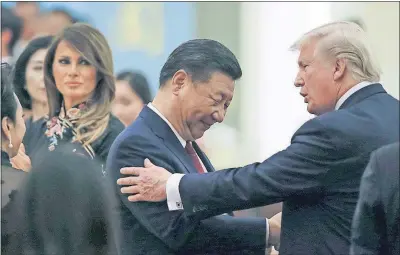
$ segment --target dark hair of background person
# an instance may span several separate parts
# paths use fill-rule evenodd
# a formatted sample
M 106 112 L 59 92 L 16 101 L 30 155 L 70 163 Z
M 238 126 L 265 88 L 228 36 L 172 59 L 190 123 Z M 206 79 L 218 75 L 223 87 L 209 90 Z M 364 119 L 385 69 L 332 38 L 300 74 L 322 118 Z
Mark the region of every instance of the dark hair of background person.
M 45 49 L 49 47 L 52 41 L 53 37 L 51 36 L 45 36 L 43 37 L 39 37 L 31 41 L 26 47 L 17 60 L 14 67 L 13 78 L 13 83 L 16 95 L 17 95 L 23 108 L 31 110 L 32 106 L 31 98 L 27 90 L 25 89 L 26 85 L 26 70 L 28 63 L 30 59 L 37 51 L 41 49 Z
M 116 80 L 120 80 L 127 81 L 133 91 L 134 92 L 140 97 L 144 104 L 147 104 L 152 101 L 149 84 L 145 76 L 141 73 L 137 71 L 123 71 L 117 75 Z
M 8 29 L 12 32 L 12 37 L 8 46 L 8 49 L 10 53 L 11 54 L 14 47 L 16 43 L 21 35 L 23 26 L 23 21 L 17 16 L 8 8 L 4 7 L 1 4 L 1 30 L 2 32 Z
M 16 114 L 18 106 L 17 103 L 12 86 L 10 82 L 11 68 L 7 63 L 1 63 L 1 118 L 2 120 L 5 116 L 6 117 L 10 118 L 13 122 L 16 120 Z
M 100 174 L 94 174 L 98 168 L 97 162 L 72 152 L 71 145 L 66 145 L 61 150 L 55 150 L 50 158 L 45 152 L 42 158 L 34 165 L 15 198 L 10 215 L 13 215 L 7 228 L 9 233 L 8 242 L 4 250 L 4 254 L 39 254 L 43 255 L 62 254 L 77 254 L 94 255 L 117 254 L 116 240 L 118 236 L 118 220 L 114 218 L 113 211 L 115 198 L 108 192 L 109 188 Z
M 166 81 L 172 78 L 177 71 L 182 69 L 189 74 L 194 82 L 207 82 L 214 72 L 220 72 L 231 77 L 234 81 L 238 79 L 242 76 L 242 70 L 234 54 L 226 47 L 217 41 L 206 39 L 195 39 L 186 42 L 177 47 L 169 56 L 161 71 L 159 80 L 160 88 L 164 86 Z

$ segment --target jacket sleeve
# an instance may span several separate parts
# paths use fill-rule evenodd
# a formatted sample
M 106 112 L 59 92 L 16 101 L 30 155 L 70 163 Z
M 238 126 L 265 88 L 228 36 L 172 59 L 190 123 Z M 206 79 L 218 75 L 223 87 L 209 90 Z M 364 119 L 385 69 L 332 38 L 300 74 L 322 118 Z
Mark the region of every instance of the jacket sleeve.
M 280 202 L 290 197 L 314 195 L 323 191 L 323 183 L 329 168 L 332 153 L 335 149 L 326 129 L 317 121 L 310 121 L 303 125 L 294 135 L 290 146 L 284 150 L 277 153 L 261 163 L 255 163 L 239 168 L 232 168 L 201 175 L 193 174 L 183 176 L 179 185 L 179 190 L 186 215 L 202 219 L 228 211 L 247 209 Z M 205 190 L 201 187 L 210 187 Z
M 364 254 L 366 255 L 371 254 L 380 254 L 380 246 L 381 240 L 380 229 L 384 224 L 383 220 L 380 225 L 376 220 L 383 213 L 381 207 L 379 200 L 380 193 L 377 183 L 378 173 L 379 172 L 377 161 L 377 154 L 373 153 L 370 161 L 362 177 L 360 188 L 360 193 L 352 223 L 351 250 L 351 255 Z

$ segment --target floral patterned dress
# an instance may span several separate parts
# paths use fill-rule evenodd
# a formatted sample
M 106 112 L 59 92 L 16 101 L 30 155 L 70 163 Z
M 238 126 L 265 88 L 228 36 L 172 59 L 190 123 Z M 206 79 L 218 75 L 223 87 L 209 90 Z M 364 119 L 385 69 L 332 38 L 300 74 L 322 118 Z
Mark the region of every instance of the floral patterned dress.
M 103 174 L 105 174 L 104 168 L 108 152 L 113 142 L 118 135 L 124 128 L 124 126 L 117 118 L 110 114 L 110 119 L 107 127 L 103 134 L 91 144 L 87 145 L 77 138 L 76 123 L 80 117 L 88 108 L 86 102 L 73 107 L 67 111 L 62 107 L 59 115 L 50 119 L 44 118 L 30 124 L 23 141 L 25 146 L 27 155 L 30 156 L 33 165 L 38 158 L 39 157 L 56 150 L 64 144 L 70 144 L 74 153 L 85 156 L 91 159 L 94 159 L 100 162 Z
M 63 109 L 58 117 L 54 117 L 46 122 L 46 126 L 47 128 L 45 132 L 46 137 L 48 137 L 49 141 L 49 145 L 48 147 L 49 151 L 54 151 L 57 146 L 61 143 L 66 140 L 80 145 L 73 149 L 76 153 L 89 156 L 92 159 L 94 159 L 95 155 L 93 148 L 89 145 L 84 145 L 83 141 L 78 140 L 76 137 L 77 133 L 75 129 L 75 122 L 79 119 L 86 109 L 86 105 L 83 103 L 75 107 L 72 108 L 67 111 L 63 108 Z M 85 150 L 85 153 L 82 152 L 81 147 Z

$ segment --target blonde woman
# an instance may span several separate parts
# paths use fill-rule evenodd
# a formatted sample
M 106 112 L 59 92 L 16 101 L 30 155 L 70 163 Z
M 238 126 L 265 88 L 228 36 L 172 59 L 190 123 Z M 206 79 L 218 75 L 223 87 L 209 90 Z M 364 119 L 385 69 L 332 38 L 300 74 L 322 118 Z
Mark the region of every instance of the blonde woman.
M 25 143 L 27 154 L 31 157 L 33 166 L 37 161 L 36 157 L 46 157 L 48 152 L 54 151 L 65 143 L 73 143 L 73 152 L 99 161 L 103 166 L 112 143 L 118 134 L 124 129 L 124 125 L 115 117 L 111 113 L 111 103 L 114 97 L 115 91 L 113 63 L 111 50 L 104 36 L 97 29 L 85 24 L 77 23 L 66 28 L 56 36 L 47 53 L 44 65 L 44 76 L 48 99 L 49 109 L 49 115 L 41 121 L 34 122 L 35 138 L 29 138 L 29 143 Z M 102 167 L 103 175 L 105 170 Z

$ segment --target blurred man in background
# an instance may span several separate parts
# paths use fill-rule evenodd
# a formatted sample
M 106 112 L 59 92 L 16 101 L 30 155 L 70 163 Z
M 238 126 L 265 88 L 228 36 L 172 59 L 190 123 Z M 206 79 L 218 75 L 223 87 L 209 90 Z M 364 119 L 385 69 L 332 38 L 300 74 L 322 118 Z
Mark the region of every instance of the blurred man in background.
M 22 28 L 23 24 L 22 20 L 17 16 L 8 8 L 1 6 L 1 62 L 5 62 L 11 64 L 13 63 L 13 50 L 15 46 L 21 35 Z
M 75 23 L 75 20 L 73 16 L 70 12 L 65 9 L 60 8 L 56 8 L 42 14 L 40 23 L 41 25 L 42 26 L 38 32 L 38 34 L 55 35 L 66 27 Z
M 18 58 L 18 57 L 26 46 L 30 41 L 36 35 L 37 29 L 40 24 L 38 23 L 40 14 L 39 2 L 17 2 L 13 10 L 16 15 L 21 19 L 23 24 L 22 29 L 21 35 L 14 48 L 13 51 L 14 58 Z
M 385 146 L 379 149 L 372 154 L 370 162 L 363 175 L 360 188 L 360 194 L 352 225 L 351 255 L 396 255 L 400 254 L 400 237 L 399 174 L 400 170 L 399 163 L 399 142 Z

